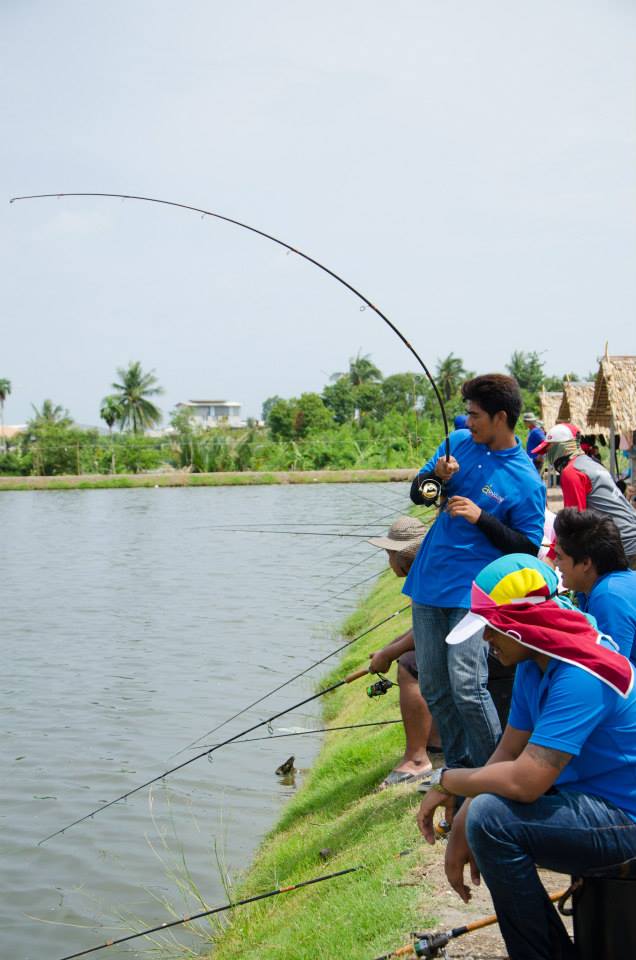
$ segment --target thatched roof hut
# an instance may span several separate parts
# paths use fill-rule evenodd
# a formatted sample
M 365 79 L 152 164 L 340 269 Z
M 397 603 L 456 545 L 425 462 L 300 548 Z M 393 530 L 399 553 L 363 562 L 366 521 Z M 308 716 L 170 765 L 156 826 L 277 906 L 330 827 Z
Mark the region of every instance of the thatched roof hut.
M 609 432 L 608 426 L 592 425 L 589 421 L 589 412 L 593 401 L 595 386 L 594 382 L 581 382 L 564 380 L 563 393 L 557 416 L 557 421 L 571 423 L 580 428 L 583 435 L 588 435 L 592 434 L 608 436 Z
M 555 425 L 557 421 L 559 408 L 561 401 L 563 395 L 561 391 L 544 391 L 543 389 L 539 395 L 540 411 L 540 418 L 546 430 Z
M 605 427 L 616 433 L 629 435 L 636 430 L 636 356 L 609 356 L 606 348 L 605 354 L 601 360 L 587 421 L 595 427 Z

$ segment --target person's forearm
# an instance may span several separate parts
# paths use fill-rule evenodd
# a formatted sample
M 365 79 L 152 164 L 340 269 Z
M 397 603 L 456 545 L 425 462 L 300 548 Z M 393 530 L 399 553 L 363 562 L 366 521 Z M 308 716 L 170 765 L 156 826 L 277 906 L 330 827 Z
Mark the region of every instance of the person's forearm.
M 443 776 L 443 786 L 453 794 L 466 797 L 474 797 L 484 793 L 491 793 L 515 801 L 525 803 L 532 802 L 543 793 L 543 789 L 538 790 L 518 769 L 518 764 L 512 759 L 492 763 L 492 758 L 485 767 L 473 769 L 469 768 L 446 770 Z
M 386 648 L 393 660 L 397 659 L 405 653 L 415 649 L 412 629 L 409 629 L 408 631 L 394 639 Z

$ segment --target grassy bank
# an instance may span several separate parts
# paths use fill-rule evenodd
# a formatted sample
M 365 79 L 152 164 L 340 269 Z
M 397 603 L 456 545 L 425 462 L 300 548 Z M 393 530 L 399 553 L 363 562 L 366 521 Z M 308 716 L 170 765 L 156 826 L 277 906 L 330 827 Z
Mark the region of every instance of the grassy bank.
M 0 476 L 0 491 L 98 489 L 115 489 L 135 487 L 189 487 L 286 484 L 370 482 L 390 482 L 410 480 L 416 472 L 414 468 L 396 469 L 289 471 L 260 472 L 256 471 L 201 473 L 192 473 L 185 471 L 150 474 L 118 474 L 114 475 L 88 474 L 53 476 Z
M 375 793 L 374 789 L 401 755 L 403 748 L 402 724 L 328 734 L 320 754 L 297 794 L 285 808 L 281 820 L 264 842 L 249 873 L 231 893 L 233 899 L 364 863 L 364 871 L 237 910 L 212 950 L 215 960 L 251 955 L 263 960 L 310 960 L 341 957 L 365 960 L 407 941 L 409 930 L 440 921 L 435 905 L 434 885 L 426 881 L 427 868 L 444 856 L 439 844 L 433 849 L 421 843 L 414 820 L 418 801 L 412 786 Z M 397 687 L 378 700 L 366 697 L 366 680 L 362 679 L 324 697 L 324 716 L 328 726 L 398 718 Z M 346 625 L 346 634 L 354 636 L 403 606 L 406 599 L 400 595 L 400 583 L 389 571 Z M 409 626 L 408 611 L 354 644 L 338 667 L 319 684 L 324 687 L 367 663 L 369 654 Z M 293 751 L 302 767 L 302 738 L 287 741 L 280 754 Z M 326 848 L 332 852 L 325 861 L 319 853 Z

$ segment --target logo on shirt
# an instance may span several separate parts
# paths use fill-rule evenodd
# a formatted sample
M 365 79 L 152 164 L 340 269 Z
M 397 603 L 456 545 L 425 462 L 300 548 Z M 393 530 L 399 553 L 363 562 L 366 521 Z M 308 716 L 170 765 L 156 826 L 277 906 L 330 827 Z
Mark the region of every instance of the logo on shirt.
M 489 484 L 487 484 L 482 488 L 482 492 L 498 503 L 502 503 L 505 498 L 495 492 Z

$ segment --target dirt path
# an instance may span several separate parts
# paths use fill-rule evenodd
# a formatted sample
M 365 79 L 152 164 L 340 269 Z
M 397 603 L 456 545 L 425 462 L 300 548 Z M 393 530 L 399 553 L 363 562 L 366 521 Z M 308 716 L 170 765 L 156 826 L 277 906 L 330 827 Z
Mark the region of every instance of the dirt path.
M 433 891 L 436 915 L 440 921 L 435 931 L 447 930 L 485 917 L 494 913 L 492 900 L 485 884 L 473 888 L 472 900 L 468 905 L 464 904 L 450 887 L 446 879 L 443 866 L 444 848 L 442 843 L 436 845 L 437 855 L 432 863 L 423 868 L 419 868 L 419 875 Z M 452 941 L 447 950 L 448 959 L 461 958 L 465 960 L 504 960 L 508 956 L 497 925 L 496 924 Z M 540 871 L 542 881 L 549 893 L 565 890 L 570 884 L 569 876 L 554 873 L 547 871 Z M 423 913 L 430 911 L 431 894 L 427 891 Z M 566 920 L 566 925 L 571 932 L 571 921 Z

